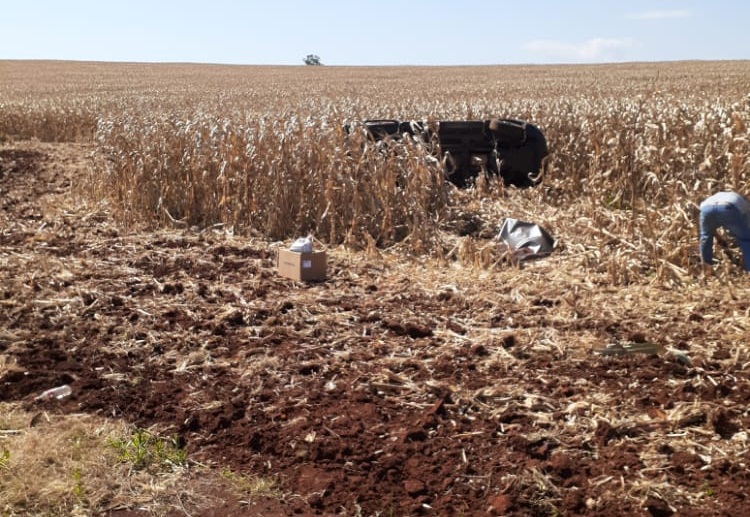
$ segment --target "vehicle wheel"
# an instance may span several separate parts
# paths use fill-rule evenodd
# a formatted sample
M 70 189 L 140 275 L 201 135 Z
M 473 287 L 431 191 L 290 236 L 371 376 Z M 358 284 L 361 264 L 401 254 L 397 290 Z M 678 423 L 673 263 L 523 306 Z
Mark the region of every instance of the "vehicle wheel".
M 489 128 L 500 146 L 519 146 L 523 144 L 526 138 L 526 123 L 509 119 L 494 119 L 490 121 Z
M 364 123 L 365 128 L 377 139 L 381 139 L 392 135 L 396 135 L 399 133 L 400 121 L 396 120 L 366 120 Z

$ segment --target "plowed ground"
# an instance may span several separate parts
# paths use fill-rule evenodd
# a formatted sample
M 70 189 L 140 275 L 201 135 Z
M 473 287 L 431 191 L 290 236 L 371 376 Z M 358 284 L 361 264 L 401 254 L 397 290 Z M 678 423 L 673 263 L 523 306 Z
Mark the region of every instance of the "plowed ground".
M 74 195 L 87 167 L 85 147 L 27 143 L 0 148 L 0 349 L 5 367 L 0 372 L 0 399 L 54 412 L 91 413 L 178 435 L 192 462 L 277 479 L 284 493 L 279 498 L 247 502 L 227 492 L 210 507 L 195 504 L 189 515 L 673 515 L 748 515 L 747 404 L 750 398 L 746 366 L 724 349 L 690 354 L 708 336 L 703 314 L 665 321 L 657 315 L 622 313 L 615 320 L 581 301 L 576 315 L 563 296 L 570 286 L 551 286 L 539 294 L 515 291 L 489 274 L 398 264 L 385 257 L 364 257 L 329 249 L 329 279 L 323 283 L 299 284 L 276 275 L 273 243 L 232 235 L 223 229 L 142 232 L 119 227 L 102 208 L 92 207 Z M 591 353 L 591 346 L 610 340 L 668 343 L 691 355 L 689 363 L 674 354 L 604 356 Z M 61 401 L 34 402 L 37 393 L 65 382 L 73 387 L 73 395 Z M 533 264 L 522 274 L 543 276 L 545 263 Z M 615 304 L 639 292 L 611 292 Z M 141 515 L 135 508 L 119 515 Z M 513 295 L 525 298 L 514 306 Z

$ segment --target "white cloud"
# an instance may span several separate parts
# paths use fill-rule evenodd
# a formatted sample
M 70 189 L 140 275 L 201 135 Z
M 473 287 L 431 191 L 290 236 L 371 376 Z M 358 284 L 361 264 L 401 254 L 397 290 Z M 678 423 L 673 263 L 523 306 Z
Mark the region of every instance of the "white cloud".
M 529 42 L 523 45 L 523 49 L 540 55 L 543 59 L 561 62 L 573 62 L 582 63 L 623 61 L 626 57 L 627 51 L 635 47 L 634 41 L 629 38 L 596 38 L 577 44 L 556 41 L 540 40 Z
M 692 16 L 691 12 L 686 10 L 652 10 L 636 13 L 632 13 L 626 16 L 627 19 L 636 20 L 651 20 L 664 19 L 687 18 Z

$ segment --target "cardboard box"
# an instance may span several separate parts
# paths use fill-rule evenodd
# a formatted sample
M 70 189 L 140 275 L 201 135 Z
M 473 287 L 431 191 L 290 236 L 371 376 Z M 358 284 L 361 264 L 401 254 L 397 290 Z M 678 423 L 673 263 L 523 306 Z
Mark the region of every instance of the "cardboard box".
M 298 281 L 319 281 L 326 279 L 327 267 L 327 259 L 325 251 L 302 252 L 296 252 L 284 249 L 280 249 L 278 254 L 277 263 L 278 271 L 280 275 Z

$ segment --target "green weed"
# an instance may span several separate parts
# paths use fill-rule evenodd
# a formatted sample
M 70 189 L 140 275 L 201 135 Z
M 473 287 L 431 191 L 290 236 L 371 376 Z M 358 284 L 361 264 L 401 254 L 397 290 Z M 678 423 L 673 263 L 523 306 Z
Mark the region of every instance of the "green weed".
M 83 500 L 85 492 L 83 482 L 83 476 L 82 472 L 80 468 L 74 468 L 72 475 L 74 480 L 73 493 L 78 500 Z
M 187 455 L 185 450 L 179 446 L 176 437 L 168 439 L 157 436 L 144 429 L 139 428 L 129 437 L 125 439 L 112 439 L 107 443 L 117 452 L 119 461 L 129 463 L 137 470 L 142 470 L 152 465 L 173 467 L 186 465 Z

